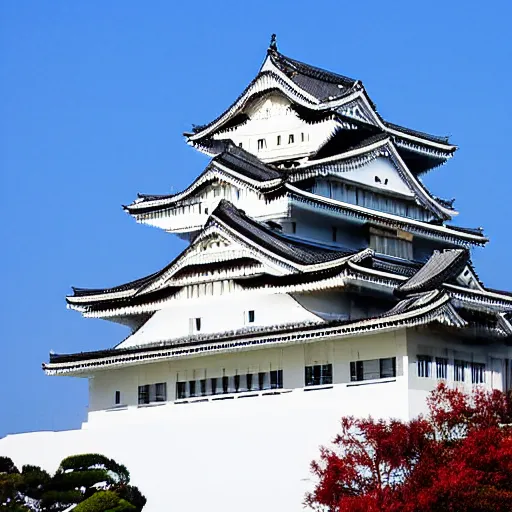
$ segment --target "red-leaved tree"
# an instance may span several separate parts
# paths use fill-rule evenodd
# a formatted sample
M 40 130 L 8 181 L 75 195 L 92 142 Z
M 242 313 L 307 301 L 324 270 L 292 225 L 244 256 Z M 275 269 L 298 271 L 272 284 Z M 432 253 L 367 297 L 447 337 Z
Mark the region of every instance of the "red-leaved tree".
M 321 448 L 320 459 L 312 463 L 312 471 L 318 480 L 316 487 L 306 498 L 306 504 L 313 509 L 332 512 L 503 512 L 512 510 L 512 405 L 510 395 L 497 391 L 487 392 L 479 389 L 470 396 L 441 384 L 428 397 L 429 416 L 409 421 L 341 418 L 341 431 L 334 439 L 332 448 Z

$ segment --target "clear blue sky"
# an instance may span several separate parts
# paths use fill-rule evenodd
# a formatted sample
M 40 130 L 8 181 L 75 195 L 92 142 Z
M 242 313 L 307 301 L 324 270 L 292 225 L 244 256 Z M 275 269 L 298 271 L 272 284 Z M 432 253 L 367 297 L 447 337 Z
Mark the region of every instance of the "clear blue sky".
M 440 197 L 457 197 L 460 226 L 484 226 L 492 243 L 473 254 L 480 276 L 488 286 L 512 290 L 510 259 L 511 174 L 510 145 L 512 44 L 510 35 L 511 1 L 409 1 L 275 1 L 241 2 L 229 1 L 153 2 L 57 1 L 46 2 L 6 0 L 0 3 L 0 224 L 2 289 L 0 296 L 0 435 L 29 430 L 75 428 L 85 417 L 88 390 L 86 380 L 45 377 L 40 368 L 50 349 L 62 353 L 111 347 L 127 334 L 124 328 L 101 320 L 82 319 L 78 313 L 66 311 L 64 298 L 71 286 L 102 287 L 119 284 L 162 268 L 184 247 L 182 242 L 154 228 L 137 225 L 120 207 L 133 199 L 137 192 L 162 193 L 183 189 L 204 167 L 208 160 L 186 145 L 181 134 L 195 124 L 207 122 L 227 107 L 253 77 L 262 63 L 271 32 L 277 32 L 280 51 L 290 56 L 362 80 L 385 119 L 437 134 L 449 134 L 461 148 L 452 161 L 426 176 L 425 181 Z

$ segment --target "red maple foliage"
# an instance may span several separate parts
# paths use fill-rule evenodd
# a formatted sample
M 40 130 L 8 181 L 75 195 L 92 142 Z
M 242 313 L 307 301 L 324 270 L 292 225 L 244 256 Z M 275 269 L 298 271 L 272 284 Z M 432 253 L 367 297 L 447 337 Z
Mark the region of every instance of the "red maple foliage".
M 390 421 L 344 417 L 341 421 L 341 431 L 334 439 L 332 448 L 321 447 L 320 460 L 312 462 L 312 472 L 319 479 L 315 489 L 306 496 L 305 504 L 313 509 L 332 512 L 430 512 L 434 511 L 453 512 L 508 512 L 512 510 L 512 405 L 510 395 L 497 391 L 489 392 L 479 389 L 470 396 L 441 384 L 428 397 L 429 415 L 407 422 L 396 420 Z

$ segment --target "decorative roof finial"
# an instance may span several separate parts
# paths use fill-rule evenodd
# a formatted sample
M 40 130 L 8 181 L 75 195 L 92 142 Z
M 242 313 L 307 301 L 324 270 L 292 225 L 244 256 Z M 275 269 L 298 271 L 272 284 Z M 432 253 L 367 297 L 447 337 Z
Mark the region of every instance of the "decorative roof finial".
M 277 51 L 277 38 L 276 34 L 272 34 L 270 43 L 269 48 L 271 50 Z

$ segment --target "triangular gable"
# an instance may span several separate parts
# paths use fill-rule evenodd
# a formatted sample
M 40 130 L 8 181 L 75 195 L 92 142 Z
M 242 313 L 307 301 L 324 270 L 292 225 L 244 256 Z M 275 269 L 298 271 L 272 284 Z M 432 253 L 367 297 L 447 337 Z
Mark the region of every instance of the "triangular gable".
M 347 151 L 342 154 L 307 162 L 295 170 L 292 181 L 298 181 L 303 176 L 312 177 L 321 175 L 338 174 L 343 178 L 353 179 L 357 176 L 356 180 L 384 190 L 392 183 L 397 192 L 408 195 L 412 193 L 423 206 L 442 219 L 447 220 L 459 212 L 446 207 L 430 194 L 426 188 L 408 168 L 390 138 L 379 135 L 361 143 L 358 147 Z M 373 173 L 381 166 L 381 174 Z M 377 159 L 381 163 L 372 163 Z M 396 170 L 392 172 L 391 165 Z M 384 164 L 384 159 L 389 162 Z

